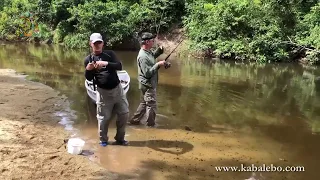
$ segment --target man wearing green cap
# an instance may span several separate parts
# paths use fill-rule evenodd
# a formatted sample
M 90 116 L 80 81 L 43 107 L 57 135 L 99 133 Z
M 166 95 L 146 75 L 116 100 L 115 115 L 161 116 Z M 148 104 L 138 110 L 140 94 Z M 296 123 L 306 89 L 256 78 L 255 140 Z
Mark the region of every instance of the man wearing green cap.
M 146 120 L 147 126 L 155 126 L 155 120 L 157 107 L 156 96 L 156 90 L 158 83 L 158 69 L 162 66 L 166 66 L 166 61 L 162 60 L 157 62 L 155 59 L 163 53 L 163 48 L 157 48 L 153 53 L 151 50 L 155 42 L 155 36 L 152 34 L 147 32 L 142 34 L 141 41 L 141 48 L 138 55 L 137 59 L 138 71 L 138 76 L 139 88 L 141 91 L 141 102 L 139 106 L 131 119 L 129 123 L 133 125 L 141 124 L 139 123 L 146 114 L 145 122 Z

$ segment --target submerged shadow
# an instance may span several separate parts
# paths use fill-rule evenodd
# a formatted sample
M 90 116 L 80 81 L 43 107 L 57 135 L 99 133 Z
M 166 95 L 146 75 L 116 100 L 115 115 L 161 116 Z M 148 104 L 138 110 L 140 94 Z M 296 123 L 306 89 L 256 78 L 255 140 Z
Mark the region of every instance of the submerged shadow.
M 192 150 L 194 146 L 191 144 L 187 142 L 178 141 L 162 140 L 149 140 L 147 141 L 130 141 L 130 146 L 141 147 L 147 147 L 160 152 L 172 154 L 179 155 L 186 153 Z M 171 149 L 169 151 L 169 148 L 174 148 L 173 150 Z
M 90 178 L 87 179 L 91 180 L 138 180 L 137 175 L 133 175 L 125 174 L 110 172 L 106 170 L 103 170 L 96 172 L 92 174 Z

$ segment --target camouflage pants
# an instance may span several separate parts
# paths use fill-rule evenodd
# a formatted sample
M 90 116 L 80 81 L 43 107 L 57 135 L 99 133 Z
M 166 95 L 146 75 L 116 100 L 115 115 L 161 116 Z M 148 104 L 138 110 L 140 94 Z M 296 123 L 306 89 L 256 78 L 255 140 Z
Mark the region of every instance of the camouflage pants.
M 147 126 L 154 126 L 155 124 L 155 120 L 157 107 L 156 94 L 156 89 L 148 88 L 145 87 L 141 88 L 141 102 L 138 107 L 136 111 L 130 121 L 131 124 L 138 124 L 142 121 L 147 123 Z
M 129 113 L 129 109 L 128 107 L 129 105 L 126 97 L 123 91 L 121 84 L 120 84 L 115 88 L 110 90 L 104 89 L 98 87 L 97 90 L 97 101 L 96 99 L 97 107 L 97 116 L 99 133 L 100 141 L 105 142 L 109 141 L 108 140 L 108 129 L 112 114 L 113 110 L 117 115 L 117 118 L 116 123 L 117 131 L 116 136 L 113 138 L 118 141 L 124 141 L 126 123 L 127 123 Z

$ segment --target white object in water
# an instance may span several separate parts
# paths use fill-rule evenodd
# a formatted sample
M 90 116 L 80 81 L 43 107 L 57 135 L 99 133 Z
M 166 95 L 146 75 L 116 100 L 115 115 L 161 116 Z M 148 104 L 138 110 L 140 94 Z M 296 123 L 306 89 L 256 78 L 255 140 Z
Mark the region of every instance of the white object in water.
M 244 180 L 265 180 L 264 176 L 262 176 L 261 172 L 260 174 L 260 178 L 259 176 L 258 178 L 255 172 L 252 172 L 252 174 L 250 178 Z
M 76 155 L 82 154 L 81 153 L 85 144 L 85 141 L 81 140 L 83 139 L 77 138 L 70 138 L 68 141 L 67 147 L 68 151 L 68 153 Z
M 118 76 L 121 84 L 124 91 L 124 95 L 125 94 L 129 91 L 130 77 L 126 70 L 120 70 L 122 71 L 117 71 Z M 93 82 L 94 81 L 91 81 L 85 80 L 85 85 L 87 92 L 88 96 L 96 103 L 96 91 L 94 91 Z M 97 89 L 97 84 L 96 87 Z

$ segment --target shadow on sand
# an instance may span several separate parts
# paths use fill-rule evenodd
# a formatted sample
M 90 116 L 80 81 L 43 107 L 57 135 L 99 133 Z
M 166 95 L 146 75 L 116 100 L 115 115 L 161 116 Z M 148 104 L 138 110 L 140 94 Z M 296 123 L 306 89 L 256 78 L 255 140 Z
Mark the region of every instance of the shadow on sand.
M 142 147 L 147 147 L 160 152 L 172 154 L 179 155 L 186 153 L 192 150 L 194 146 L 191 144 L 186 142 L 178 141 L 160 140 L 149 140 L 147 141 L 130 141 L 129 146 Z

